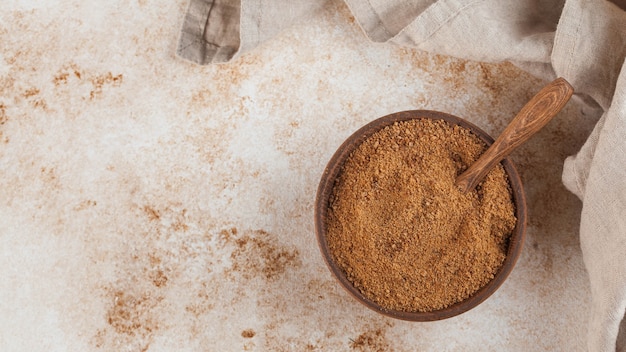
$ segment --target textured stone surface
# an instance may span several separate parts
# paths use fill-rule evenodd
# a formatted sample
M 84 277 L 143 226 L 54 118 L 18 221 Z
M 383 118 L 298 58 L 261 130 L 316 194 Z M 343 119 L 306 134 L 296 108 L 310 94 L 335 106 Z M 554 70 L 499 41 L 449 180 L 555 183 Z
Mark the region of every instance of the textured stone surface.
M 561 162 L 582 144 L 593 123 L 574 101 L 528 144 L 513 154 L 526 187 L 529 207 L 529 231 L 523 254 L 508 281 L 484 304 L 458 317 L 434 323 L 412 323 L 381 317 L 358 304 L 334 282 L 319 253 L 313 230 L 313 203 L 317 184 L 327 160 L 344 139 L 363 124 L 392 112 L 411 109 L 436 109 L 464 117 L 496 135 L 543 83 L 511 65 L 476 63 L 368 42 L 342 3 L 333 1 L 326 11 L 230 64 L 198 68 L 173 56 L 187 2 L 154 0 L 93 2 L 68 0 L 40 2 L 3 2 L 0 6 L 0 239 L 0 351 L 56 350 L 93 351 L 208 351 L 248 350 L 469 351 L 582 350 L 590 293 L 576 234 L 581 204 L 560 185 Z

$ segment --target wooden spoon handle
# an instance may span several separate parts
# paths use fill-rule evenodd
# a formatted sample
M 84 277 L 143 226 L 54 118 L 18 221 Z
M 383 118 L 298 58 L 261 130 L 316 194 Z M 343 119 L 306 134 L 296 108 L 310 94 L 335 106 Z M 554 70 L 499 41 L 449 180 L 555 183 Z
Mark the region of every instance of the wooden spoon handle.
M 497 163 L 511 153 L 511 151 L 525 142 L 549 122 L 565 105 L 571 97 L 574 91 L 571 85 L 564 78 L 558 78 L 539 91 L 521 110 L 487 151 L 462 174 L 456 178 L 456 184 L 465 194 L 473 189 Z

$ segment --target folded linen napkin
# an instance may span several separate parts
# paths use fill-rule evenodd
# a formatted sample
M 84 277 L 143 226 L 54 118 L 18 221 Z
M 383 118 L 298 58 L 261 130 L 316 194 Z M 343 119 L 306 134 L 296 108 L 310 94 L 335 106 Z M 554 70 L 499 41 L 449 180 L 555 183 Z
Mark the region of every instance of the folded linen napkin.
M 592 298 L 592 311 L 588 329 L 587 346 L 590 351 L 626 350 L 626 170 L 626 10 L 626 1 L 584 0 L 551 1 L 525 0 L 511 1 L 487 0 L 345 0 L 363 30 L 372 41 L 389 43 L 470 60 L 493 62 L 508 60 L 536 75 L 549 79 L 560 76 L 572 83 L 578 97 L 602 109 L 603 114 L 588 139 L 579 152 L 565 161 L 563 179 L 565 186 L 582 200 L 580 239 L 584 261 L 590 279 Z M 226 62 L 250 50 L 324 5 L 325 0 L 289 0 L 266 2 L 259 0 L 192 0 L 184 22 L 177 52 L 179 56 L 199 64 Z

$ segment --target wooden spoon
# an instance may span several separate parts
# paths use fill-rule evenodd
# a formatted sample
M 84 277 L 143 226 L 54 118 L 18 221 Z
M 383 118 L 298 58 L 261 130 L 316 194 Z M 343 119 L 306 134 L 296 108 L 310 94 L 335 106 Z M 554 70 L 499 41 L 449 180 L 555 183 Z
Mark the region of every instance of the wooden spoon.
M 456 178 L 455 184 L 465 193 L 471 191 L 485 176 L 493 167 L 520 145 L 524 143 L 549 122 L 565 105 L 571 97 L 574 91 L 571 85 L 564 78 L 558 78 L 539 91 L 520 111 L 486 152 L 463 173 Z

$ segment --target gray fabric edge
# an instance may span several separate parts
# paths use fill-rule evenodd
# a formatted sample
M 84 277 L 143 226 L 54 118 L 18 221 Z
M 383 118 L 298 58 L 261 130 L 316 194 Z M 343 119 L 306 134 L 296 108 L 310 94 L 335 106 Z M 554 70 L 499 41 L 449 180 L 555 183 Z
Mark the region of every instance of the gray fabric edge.
M 467 8 L 485 0 L 462 1 L 464 0 L 441 0 L 431 5 L 393 38 L 398 44 L 404 44 L 400 38 L 406 38 L 410 37 L 403 34 L 409 32 L 419 35 L 418 41 L 411 40 L 411 45 L 417 46 L 426 41 L 431 37 L 448 22 L 456 17 L 460 13 Z
M 394 35 L 388 32 L 382 25 L 382 21 L 377 13 L 370 7 L 364 6 L 351 0 L 344 0 L 350 10 L 354 15 L 359 25 L 369 39 L 374 42 L 379 43 L 384 43 L 392 41 L 397 44 L 417 46 L 422 42 L 426 40 L 439 30 L 443 25 L 452 19 L 464 9 L 485 0 L 474 0 L 470 1 L 454 0 L 440 0 L 429 6 L 400 32 Z M 420 39 L 417 41 L 414 40 L 406 41 L 410 37 L 403 34 L 410 31 L 412 33 L 417 33 Z M 379 23 L 381 28 L 376 30 L 365 26 L 363 22 L 369 22 L 374 23 Z
M 344 1 L 354 16 L 359 26 L 371 42 L 381 43 L 386 42 L 393 37 L 384 26 L 380 16 L 373 10 L 372 6 L 364 6 L 362 2 L 355 2 L 351 0 L 346 0 Z M 368 27 L 364 23 L 375 23 L 378 25 Z
M 604 242 L 597 237 L 597 230 L 592 233 L 581 233 L 581 246 L 583 257 L 590 279 L 592 291 L 592 308 L 589 329 L 587 338 L 589 350 L 610 351 L 615 351 L 621 324 L 626 317 L 626 292 L 624 283 L 613 282 L 612 278 L 602 275 L 606 272 L 604 268 L 599 268 L 599 259 L 596 254 L 595 260 L 588 261 L 589 253 L 598 253 L 597 243 Z M 597 128 L 598 132 L 596 141 L 593 145 L 593 158 L 588 166 L 586 182 L 590 185 L 599 184 L 604 177 L 597 175 L 607 172 L 607 168 L 619 168 L 623 164 L 605 160 L 598 165 L 597 153 L 606 156 L 611 154 L 606 150 L 614 152 L 613 148 L 606 148 L 614 142 L 616 126 L 620 124 L 623 108 L 616 107 L 617 104 L 623 104 L 623 100 L 614 100 L 605 113 L 602 118 L 602 125 Z M 591 191 L 583 193 L 583 209 L 581 219 L 581 228 L 585 228 L 585 221 L 595 222 L 587 212 L 587 204 L 597 205 L 594 198 L 598 194 L 608 194 L 607 189 L 595 193 Z M 615 91 L 614 99 L 620 88 L 626 91 L 626 58 L 621 65 Z M 606 255 L 602 255 L 605 261 L 620 260 L 615 257 L 616 253 L 612 251 L 613 258 L 607 259 Z M 618 152 L 612 155 L 620 155 Z M 615 231 L 611 235 L 616 236 Z M 594 293 L 594 289 L 600 291 Z
M 262 1 L 260 0 L 241 1 L 240 18 L 240 28 L 245 28 L 245 30 L 240 31 L 240 47 L 236 55 L 247 52 L 257 47 L 262 41 L 260 33 L 262 26 L 261 20 L 262 16 L 260 13 L 257 13 L 253 10 L 262 8 Z
M 221 63 L 229 61 L 237 54 L 238 48 L 230 47 L 219 47 L 205 41 L 204 34 L 207 18 L 213 3 L 213 0 L 191 0 L 186 13 L 180 35 L 176 52 L 177 56 L 200 65 L 208 65 L 214 63 Z

